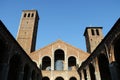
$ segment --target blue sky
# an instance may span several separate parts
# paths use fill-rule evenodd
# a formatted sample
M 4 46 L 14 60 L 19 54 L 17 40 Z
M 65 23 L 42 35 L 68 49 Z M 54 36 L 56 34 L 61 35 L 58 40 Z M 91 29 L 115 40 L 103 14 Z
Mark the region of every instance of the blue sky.
M 63 40 L 63 41 L 68 43 L 82 50 L 86 51 L 85 40 L 83 35 L 84 31 L 87 26 L 91 26 L 96 27 L 94 26 L 103 27 L 103 34 L 106 35 L 111 28 L 119 17 L 120 17 L 120 0 L 1 0 L 0 5 L 0 18 L 15 38 L 16 38 L 17 33 L 20 20 L 21 16 L 22 10 L 29 10 L 34 9 L 38 10 L 39 15 L 40 17 L 38 29 L 37 42 L 36 49 L 42 48 L 43 47 L 59 39 Z

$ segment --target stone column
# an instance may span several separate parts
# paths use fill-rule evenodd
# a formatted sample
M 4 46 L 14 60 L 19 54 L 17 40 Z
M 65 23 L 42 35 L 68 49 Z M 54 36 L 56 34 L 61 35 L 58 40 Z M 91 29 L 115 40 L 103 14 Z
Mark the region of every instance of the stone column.
M 89 68 L 89 66 L 87 66 L 86 70 L 87 76 L 87 80 L 91 80 Z
M 81 79 L 82 80 L 86 80 L 84 78 L 84 74 L 82 69 L 81 74 L 80 80 Z
M 6 63 L 0 63 L 0 80 L 7 80 L 8 72 L 9 65 Z
M 94 65 L 95 69 L 95 72 L 96 80 L 101 80 L 101 78 L 99 68 L 98 59 L 96 57 Z

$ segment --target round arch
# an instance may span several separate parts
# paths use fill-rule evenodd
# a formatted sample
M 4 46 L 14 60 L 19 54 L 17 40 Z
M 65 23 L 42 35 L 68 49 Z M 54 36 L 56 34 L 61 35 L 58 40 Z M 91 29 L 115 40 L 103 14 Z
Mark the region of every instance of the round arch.
M 43 77 L 42 80 L 50 80 L 49 77 Z
M 76 66 L 76 57 L 72 56 L 71 55 L 68 59 L 68 70 L 72 70 L 72 67 L 75 66 Z
M 109 66 L 109 62 L 107 56 L 104 54 L 100 54 L 98 57 L 98 63 L 100 72 L 101 80 L 105 80 L 103 79 L 107 80 L 111 80 L 110 71 Z
M 51 70 L 51 58 L 48 56 L 44 56 L 42 59 L 42 70 Z
M 64 80 L 64 78 L 62 77 L 58 77 L 54 80 Z
M 68 80 L 77 80 L 76 77 L 72 77 Z
M 65 55 L 64 51 L 61 49 L 57 49 L 54 53 L 54 69 L 57 70 L 63 70 L 64 69 L 64 65 Z

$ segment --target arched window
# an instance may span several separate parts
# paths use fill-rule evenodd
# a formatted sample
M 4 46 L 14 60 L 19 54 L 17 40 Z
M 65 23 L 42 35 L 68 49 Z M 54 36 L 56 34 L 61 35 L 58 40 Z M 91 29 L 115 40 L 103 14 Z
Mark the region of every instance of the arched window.
M 107 56 L 104 54 L 100 54 L 98 57 L 98 63 L 100 72 L 101 80 L 111 80 L 110 72 L 109 67 L 109 62 Z
M 96 80 L 95 73 L 95 69 L 92 63 L 90 63 L 89 66 L 90 74 L 91 80 Z
M 76 77 L 72 77 L 68 80 L 77 80 Z
M 51 61 L 50 57 L 46 56 L 44 58 L 43 56 L 42 63 L 42 70 L 51 70 Z
M 68 58 L 68 70 L 72 70 L 73 69 L 71 68 L 76 66 L 76 58 L 72 56 Z
M 42 80 L 50 80 L 49 77 L 43 77 Z
M 31 17 L 34 17 L 34 13 L 32 13 Z
M 28 13 L 28 17 L 30 17 L 30 13 Z
M 95 35 L 95 33 L 93 29 L 91 29 L 92 36 L 93 35 Z
M 26 17 L 26 13 L 25 12 L 24 17 Z
M 59 49 L 55 51 L 54 54 L 54 66 L 55 70 L 63 70 L 64 68 L 64 60 L 65 54 L 64 56 L 64 51 L 60 49 Z
M 64 78 L 60 77 L 58 77 L 54 80 L 64 80 Z
M 100 30 L 96 29 L 96 34 L 99 35 L 99 31 Z

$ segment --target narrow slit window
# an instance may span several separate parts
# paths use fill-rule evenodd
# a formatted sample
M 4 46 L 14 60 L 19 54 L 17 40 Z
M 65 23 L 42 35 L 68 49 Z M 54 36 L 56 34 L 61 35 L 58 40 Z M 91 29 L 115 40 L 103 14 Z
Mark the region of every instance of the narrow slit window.
M 28 13 L 28 17 L 30 17 L 30 13 Z
M 99 35 L 99 31 L 100 30 L 96 29 L 96 34 Z
M 26 17 L 26 13 L 25 12 L 24 17 Z
M 34 13 L 32 13 L 31 17 L 34 17 Z
M 94 30 L 92 28 L 91 31 L 92 35 L 95 35 Z

